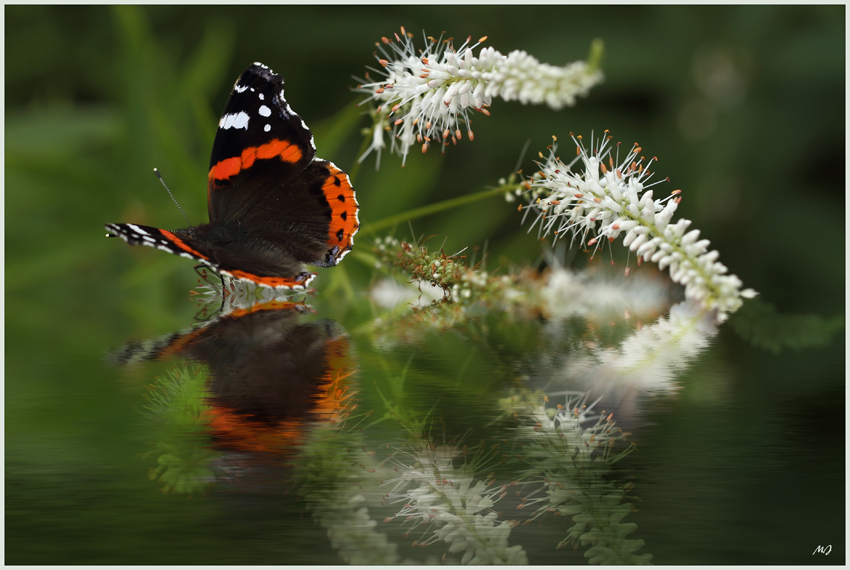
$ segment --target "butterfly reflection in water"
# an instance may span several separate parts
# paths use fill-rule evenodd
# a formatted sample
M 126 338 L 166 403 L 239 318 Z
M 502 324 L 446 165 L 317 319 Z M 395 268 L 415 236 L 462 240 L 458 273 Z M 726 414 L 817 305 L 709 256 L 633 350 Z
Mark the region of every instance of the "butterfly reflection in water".
M 300 321 L 313 310 L 302 303 L 275 300 L 239 309 L 195 327 L 143 342 L 130 343 L 109 355 L 111 363 L 127 366 L 144 361 L 182 359 L 203 370 L 202 380 L 206 385 L 197 403 L 201 416 L 199 422 L 186 427 L 202 428 L 204 445 L 218 452 L 210 456 L 209 465 L 197 472 L 210 479 L 230 481 L 229 471 L 256 471 L 257 462 L 286 461 L 297 448 L 309 425 L 316 422 L 335 422 L 347 413 L 353 391 L 349 389 L 353 373 L 348 337 L 333 320 Z M 186 462 L 167 446 L 164 450 L 172 462 Z M 185 383 L 197 378 L 185 374 L 175 381 Z M 197 490 L 199 481 L 188 481 L 184 487 Z M 168 399 L 157 393 L 159 403 Z M 160 392 L 174 392 L 173 386 Z

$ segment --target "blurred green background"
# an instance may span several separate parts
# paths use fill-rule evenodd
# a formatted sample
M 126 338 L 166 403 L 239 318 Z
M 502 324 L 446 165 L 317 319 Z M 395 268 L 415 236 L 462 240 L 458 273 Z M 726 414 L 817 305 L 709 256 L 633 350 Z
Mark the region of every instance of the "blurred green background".
M 563 6 L 397 7 L 6 6 L 5 10 L 6 453 L 7 537 L 19 538 L 16 562 L 61 561 L 68 551 L 55 553 L 30 538 L 59 524 L 67 532 L 57 495 L 113 507 L 131 515 L 150 490 L 144 478 L 115 494 L 100 493 L 115 481 L 135 481 L 138 462 L 120 429 L 107 429 L 104 413 L 120 426 L 127 411 L 120 397 L 137 395 L 147 377 L 121 384 L 101 365 L 103 349 L 185 327 L 196 310 L 185 298 L 196 277 L 187 260 L 103 238 L 105 222 L 134 222 L 172 229 L 186 224 L 151 172 L 157 166 L 193 222 L 206 221 L 206 172 L 217 121 L 234 80 L 252 61 L 261 61 L 285 77 L 287 100 L 314 131 L 319 155 L 350 171 L 367 121 L 352 104 L 362 98 L 349 91 L 374 61 L 375 42 L 404 26 L 416 34 L 481 37 L 504 54 L 519 48 L 554 66 L 585 58 L 594 37 L 605 40 L 604 81 L 574 107 L 560 111 L 495 100 L 490 118 L 475 115 L 475 142 L 466 141 L 445 153 L 411 154 L 404 169 L 399 158 L 385 153 L 376 173 L 372 156 L 365 161 L 355 182 L 364 224 L 407 209 L 482 190 L 510 173 L 527 139 L 532 142 L 522 166 L 530 172 L 535 154 L 557 137 L 610 129 L 617 140 L 640 143 L 646 155 L 660 158 L 656 172 L 685 194 L 679 211 L 720 251 L 722 263 L 784 313 L 845 314 L 845 8 L 841 6 Z M 537 262 L 541 245 L 520 226 L 516 205 L 493 198 L 413 222 L 415 233 L 448 235 L 446 251 L 487 243 L 492 266 Z M 167 540 L 155 520 L 136 520 L 132 536 L 93 514 L 80 525 L 99 529 L 104 542 L 121 537 L 120 552 L 148 556 L 130 559 L 186 563 L 197 559 L 161 558 L 147 550 L 151 540 Z M 844 355 L 840 339 L 827 350 L 807 355 L 830 371 L 794 360 L 801 384 L 822 377 L 836 399 L 825 408 L 821 398 L 806 419 L 843 413 L 843 391 L 830 375 Z M 335 272 L 348 274 L 356 292 L 366 287 L 373 271 L 351 255 L 342 267 L 323 271 L 313 285 L 328 292 Z M 319 314 L 337 319 L 367 316 L 341 295 L 318 295 Z M 190 526 L 216 507 L 174 508 L 170 515 Z M 96 546 L 70 541 L 77 560 L 100 561 Z M 283 521 L 267 534 L 300 532 L 298 521 Z M 750 363 L 753 374 L 786 361 L 764 359 Z M 215 552 L 216 542 L 197 527 L 197 542 Z M 98 441 L 97 447 L 68 447 L 68 441 Z M 622 269 L 626 253 L 615 247 L 615 258 Z M 406 224 L 395 235 L 410 237 Z M 47 486 L 51 499 L 38 503 Z M 368 247 L 362 236 L 355 249 Z M 91 491 L 81 498 L 79 484 Z

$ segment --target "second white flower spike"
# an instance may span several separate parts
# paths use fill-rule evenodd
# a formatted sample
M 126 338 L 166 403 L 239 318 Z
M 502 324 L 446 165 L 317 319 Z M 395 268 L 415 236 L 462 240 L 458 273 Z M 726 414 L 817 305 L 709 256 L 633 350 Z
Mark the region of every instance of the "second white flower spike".
M 699 239 L 699 230 L 687 231 L 692 221 L 680 218 L 674 225 L 670 223 L 681 199 L 680 190 L 675 190 L 667 197 L 654 199 L 651 187 L 659 182 L 649 183 L 651 175 L 649 168 L 656 159 L 651 159 L 645 165 L 639 145 L 635 144 L 622 160 L 619 156 L 619 142 L 612 149 L 607 129 L 603 136 L 591 141 L 589 151 L 585 146 L 581 136 L 571 136 L 576 145 L 576 158 L 566 164 L 556 155 L 557 145 L 549 146 L 549 156 L 539 155 L 545 162 L 539 163 L 540 170 L 526 184 L 531 191 L 531 209 L 538 214 L 531 228 L 538 224 L 541 236 L 553 233 L 559 238 L 568 232 L 584 246 L 600 248 L 602 237 L 612 242 L 623 234 L 623 244 L 643 259 L 657 263 L 660 269 L 668 268 L 673 281 L 685 285 L 685 297 L 695 301 L 708 310 L 716 310 L 720 323 L 740 307 L 744 298 L 753 298 L 757 293 L 751 289 L 741 290 L 742 282 L 738 277 L 727 273 L 727 268 L 717 260 L 718 251 L 708 251 L 709 239 Z M 571 169 L 579 161 L 584 171 L 576 172 Z

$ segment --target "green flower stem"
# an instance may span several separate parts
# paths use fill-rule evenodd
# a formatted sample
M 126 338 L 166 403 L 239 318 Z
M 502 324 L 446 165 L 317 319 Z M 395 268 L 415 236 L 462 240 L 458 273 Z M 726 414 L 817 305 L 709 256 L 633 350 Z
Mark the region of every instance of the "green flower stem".
M 356 156 L 357 158 L 354 162 L 348 173 L 349 179 L 353 187 L 354 183 L 362 163 L 359 159 L 365 152 L 368 147 L 370 143 L 369 136 L 364 136 L 361 146 L 357 152 Z
M 588 73 L 594 73 L 601 65 L 602 58 L 604 53 L 604 41 L 600 38 L 595 38 L 591 44 L 590 51 L 588 57 Z
M 518 184 L 507 184 L 469 195 L 463 196 L 424 206 L 390 216 L 362 228 L 359 235 L 367 235 L 396 225 L 400 223 L 458 207 L 470 203 L 485 199 L 494 196 L 503 195 L 520 187 Z

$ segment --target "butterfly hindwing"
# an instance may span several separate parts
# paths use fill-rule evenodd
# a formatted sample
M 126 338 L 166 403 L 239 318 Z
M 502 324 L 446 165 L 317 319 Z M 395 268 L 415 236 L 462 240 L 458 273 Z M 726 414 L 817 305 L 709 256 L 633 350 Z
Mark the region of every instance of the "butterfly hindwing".
M 358 205 L 347 175 L 332 163 L 316 158 L 301 175 L 289 183 L 278 188 L 269 199 L 260 202 L 242 217 L 243 225 L 252 237 L 275 244 L 279 248 L 288 252 L 298 261 L 315 266 L 332 266 L 337 264 L 352 247 L 354 235 L 359 228 Z
M 207 225 L 172 232 L 167 230 L 133 224 L 107 224 L 106 228 L 112 235 L 120 237 L 130 245 L 144 245 L 194 260 L 235 279 L 251 282 L 268 287 L 303 288 L 315 277 L 314 273 L 304 272 L 301 263 L 286 252 L 236 233 L 228 232 L 224 228 Z

